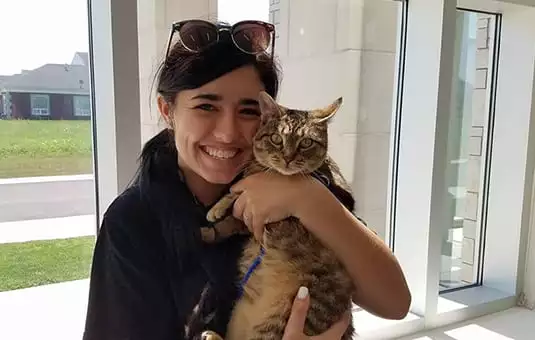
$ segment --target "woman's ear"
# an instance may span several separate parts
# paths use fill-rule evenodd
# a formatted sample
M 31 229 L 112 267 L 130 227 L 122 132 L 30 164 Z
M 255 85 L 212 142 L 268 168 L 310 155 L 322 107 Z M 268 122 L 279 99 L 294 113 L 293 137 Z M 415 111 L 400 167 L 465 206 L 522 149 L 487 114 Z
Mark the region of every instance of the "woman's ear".
M 167 102 L 163 96 L 159 95 L 157 99 L 158 105 L 158 109 L 160 113 L 160 114 L 167 124 L 172 128 L 174 127 L 173 124 L 172 114 L 171 105 Z

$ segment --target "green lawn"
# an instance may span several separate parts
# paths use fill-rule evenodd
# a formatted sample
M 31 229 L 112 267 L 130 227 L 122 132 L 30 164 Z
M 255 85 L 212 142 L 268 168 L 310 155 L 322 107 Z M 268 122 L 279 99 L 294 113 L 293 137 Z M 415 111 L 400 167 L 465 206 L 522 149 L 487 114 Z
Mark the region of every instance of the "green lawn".
M 92 254 L 95 240 L 94 236 L 67 239 L 38 241 L 19 243 L 0 244 L 0 291 L 5 291 L 81 279 L 89 277 Z
M 91 125 L 89 121 L 57 121 L 35 120 L 0 120 L 0 178 L 59 175 L 82 174 L 92 173 Z

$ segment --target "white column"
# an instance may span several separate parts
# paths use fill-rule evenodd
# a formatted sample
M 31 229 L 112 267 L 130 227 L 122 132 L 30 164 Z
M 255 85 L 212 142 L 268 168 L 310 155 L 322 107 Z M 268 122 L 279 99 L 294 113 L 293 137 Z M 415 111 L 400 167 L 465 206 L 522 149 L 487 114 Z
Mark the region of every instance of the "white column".
M 489 183 L 489 192 L 483 273 L 483 284 L 487 287 L 493 288 L 516 296 L 522 287 L 523 269 L 525 247 L 529 229 L 529 219 L 531 204 L 531 195 L 535 157 L 535 121 L 534 116 L 535 100 L 534 96 L 535 86 L 534 80 L 535 46 L 535 8 L 510 5 L 503 5 L 502 31 L 498 69 L 498 81 L 492 152 L 492 159 Z
M 188 19 L 194 19 L 217 20 L 217 0 L 137 0 L 139 8 L 138 16 L 139 26 L 139 77 L 141 108 L 141 143 L 145 142 L 157 133 L 165 126 L 159 115 L 156 102 L 156 85 L 155 78 L 158 66 L 164 59 L 171 27 L 173 22 Z
M 456 2 L 447 0 L 440 1 L 418 0 L 411 0 L 409 4 L 403 96 L 397 165 L 397 191 L 394 198 L 395 212 L 394 251 L 402 266 L 407 278 L 412 295 L 412 312 L 425 317 L 434 315 L 437 307 L 441 244 L 443 224 L 446 220 L 447 210 L 445 206 L 447 194 L 445 182 L 446 154 L 450 109 L 456 21 Z
M 392 119 L 395 114 L 398 82 L 396 71 L 399 65 L 398 45 L 402 28 L 401 22 L 403 7 L 402 1 L 382 0 L 365 0 L 361 6 L 361 11 L 355 11 L 354 15 L 361 13 L 359 34 L 361 38 L 358 93 L 358 106 L 356 112 L 356 149 L 353 167 L 353 187 L 357 202 L 357 214 L 365 219 L 370 227 L 377 232 L 382 239 L 387 240 L 389 225 L 388 211 L 390 188 L 390 154 L 392 146 L 391 136 L 392 132 Z M 347 30 L 355 30 L 356 21 L 351 20 Z M 352 4 L 359 2 L 350 0 Z
M 138 38 L 136 2 L 125 0 L 102 0 L 91 2 L 90 13 L 91 32 L 90 51 L 92 62 L 91 70 L 94 120 L 93 125 L 95 149 L 95 175 L 97 190 L 97 216 L 101 217 L 111 202 L 128 184 L 133 177 L 137 168 L 137 158 L 139 154 L 140 134 Z

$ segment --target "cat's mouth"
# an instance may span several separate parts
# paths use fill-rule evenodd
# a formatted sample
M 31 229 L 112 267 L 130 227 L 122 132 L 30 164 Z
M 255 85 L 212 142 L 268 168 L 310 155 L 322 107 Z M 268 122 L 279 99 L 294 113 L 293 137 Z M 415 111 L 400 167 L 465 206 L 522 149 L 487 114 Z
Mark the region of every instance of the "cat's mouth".
M 223 160 L 231 159 L 235 157 L 241 152 L 241 149 L 237 148 L 220 148 L 208 146 L 200 146 L 201 150 L 208 155 L 216 159 Z

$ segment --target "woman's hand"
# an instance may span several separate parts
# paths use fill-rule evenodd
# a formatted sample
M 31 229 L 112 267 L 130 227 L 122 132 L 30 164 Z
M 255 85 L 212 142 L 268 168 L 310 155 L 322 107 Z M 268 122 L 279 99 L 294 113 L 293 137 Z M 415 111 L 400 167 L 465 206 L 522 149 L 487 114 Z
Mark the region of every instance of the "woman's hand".
M 280 221 L 288 217 L 297 215 L 299 207 L 302 206 L 305 200 L 309 200 L 317 194 L 316 186 L 323 186 L 320 182 L 313 178 L 300 175 L 288 176 L 272 173 L 259 173 L 249 176 L 232 186 L 231 191 L 240 195 L 234 203 L 233 211 L 233 215 L 244 222 L 258 241 L 262 240 L 263 231 L 266 224 Z
M 310 300 L 307 288 L 301 287 L 294 301 L 290 317 L 286 326 L 285 332 L 282 340 L 303 340 L 307 339 L 312 340 L 337 340 L 341 339 L 348 326 L 351 319 L 347 316 L 335 324 L 328 330 L 322 334 L 310 337 L 304 334 L 304 326 L 310 302 Z

